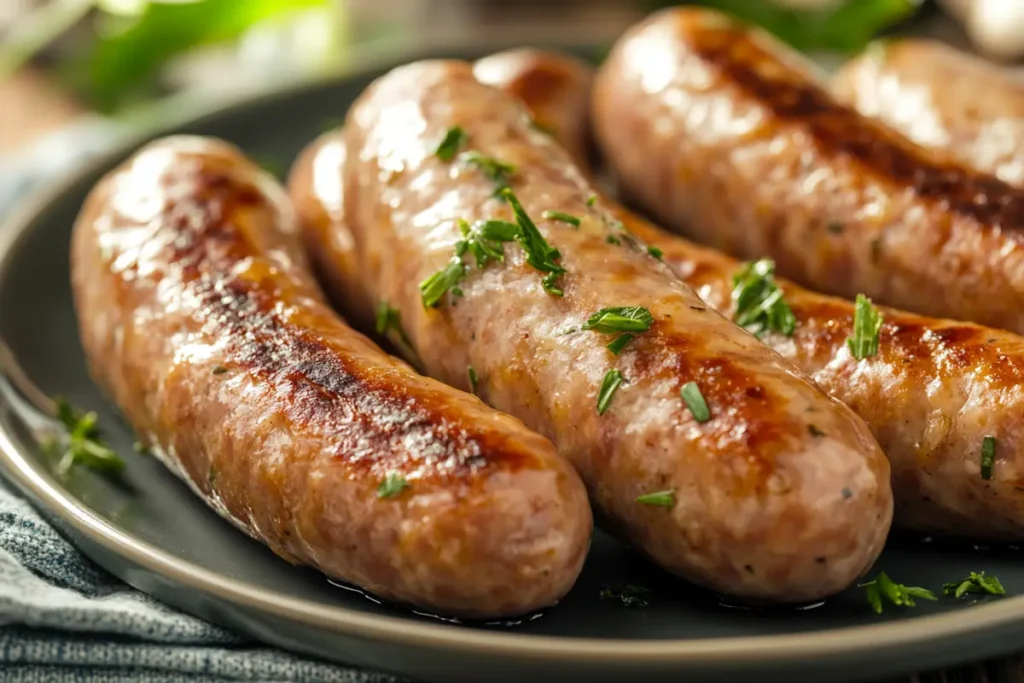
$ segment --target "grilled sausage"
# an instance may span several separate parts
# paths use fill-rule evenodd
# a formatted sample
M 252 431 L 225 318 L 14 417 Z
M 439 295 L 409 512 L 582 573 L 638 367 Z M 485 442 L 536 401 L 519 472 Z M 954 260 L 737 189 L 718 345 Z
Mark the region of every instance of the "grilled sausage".
M 350 231 L 355 257 L 337 262 L 338 268 L 354 264 L 370 298 L 398 308 L 406 335 L 429 373 L 453 385 L 474 389 L 485 399 L 549 436 L 582 474 L 594 504 L 619 534 L 667 569 L 704 586 L 750 599 L 802 602 L 842 590 L 871 565 L 884 542 L 891 515 L 888 465 L 863 423 L 755 339 L 710 310 L 657 260 L 633 246 L 602 205 L 588 202 L 591 190 L 564 151 L 537 129 L 516 100 L 476 81 L 468 63 L 435 61 L 404 66 L 375 82 L 350 110 L 343 140 L 329 136 L 317 141 L 292 175 L 312 182 L 304 189 L 292 184 L 304 224 L 329 218 L 329 211 L 304 212 L 310 198 L 345 196 L 345 222 L 309 227 L 313 234 Z M 646 308 L 654 321 L 616 356 L 606 346 L 614 337 L 583 327 L 595 311 L 619 306 Z M 469 259 L 475 251 L 460 241 L 459 218 L 474 225 L 483 220 L 515 221 L 519 242 L 494 244 L 503 259 L 479 266 Z M 679 394 L 688 382 L 695 382 L 710 408 L 710 420 L 698 422 Z M 441 270 L 451 275 L 450 290 L 432 307 L 417 285 Z M 467 137 L 461 155 L 446 161 L 436 153 L 457 126 Z M 543 212 L 562 211 L 580 220 L 578 229 Z M 350 151 L 342 168 L 321 159 L 339 160 L 339 143 Z M 616 393 L 602 390 L 618 372 L 623 380 Z M 517 197 L 523 213 L 515 218 L 509 206 Z M 495 194 L 507 181 L 512 195 Z M 552 264 L 566 272 L 547 277 Z M 324 174 L 333 165 L 334 185 Z
M 547 440 L 471 396 L 421 376 L 349 328 L 329 309 L 309 274 L 297 238 L 294 213 L 282 188 L 228 144 L 190 136 L 154 142 L 104 179 L 90 195 L 74 227 L 72 265 L 76 310 L 91 372 L 156 454 L 215 510 L 288 561 L 309 565 L 384 597 L 451 614 L 479 617 L 518 614 L 551 604 L 568 591 L 581 568 L 593 523 L 581 480 Z
M 1011 185 L 1024 185 L 1024 84 L 1004 69 L 939 42 L 918 39 L 878 43 L 842 67 L 833 79 L 833 89 L 838 98 L 865 115 L 880 119 L 920 145 L 946 151 L 980 172 L 993 174 Z
M 623 186 L 670 227 L 741 258 L 774 257 L 780 273 L 810 288 L 851 298 L 861 292 L 880 302 L 919 313 L 962 319 L 1024 333 L 1024 192 L 912 143 L 881 124 L 837 103 L 795 56 L 762 34 L 706 10 L 684 9 L 659 13 L 622 37 L 598 75 L 593 98 L 594 127 L 601 146 Z
M 1024 394 L 1013 389 L 1024 384 L 1024 339 L 1005 332 L 946 320 L 929 319 L 885 308 L 879 355 L 859 362 L 850 353 L 845 342 L 852 334 L 854 307 L 850 302 L 805 290 L 791 283 L 779 281 L 798 323 L 792 337 L 772 332 L 763 340 L 819 383 L 828 393 L 850 406 L 869 425 L 891 462 L 895 505 L 894 524 L 928 533 L 957 534 L 988 540 L 1023 540 L 1024 534 Z M 592 72 L 559 53 L 518 51 L 489 56 L 487 71 L 476 70 L 477 78 L 519 96 L 535 118 L 558 136 L 569 135 L 570 149 L 584 149 L 571 141 L 581 127 L 570 121 L 583 110 Z M 613 210 L 635 236 L 663 252 L 662 260 L 716 310 L 733 316 L 732 277 L 743 265 L 725 256 L 669 234 L 620 206 Z M 997 450 L 990 480 L 983 477 L 980 453 L 985 436 L 996 438 Z M 545 87 L 530 86 L 535 76 Z

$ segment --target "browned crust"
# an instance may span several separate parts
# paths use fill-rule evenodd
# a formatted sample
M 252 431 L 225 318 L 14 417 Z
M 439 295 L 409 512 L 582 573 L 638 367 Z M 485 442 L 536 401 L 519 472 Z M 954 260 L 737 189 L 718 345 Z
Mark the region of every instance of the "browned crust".
M 680 36 L 687 41 L 687 47 L 729 79 L 732 84 L 759 102 L 778 119 L 799 124 L 819 148 L 827 153 L 847 155 L 887 183 L 909 189 L 924 200 L 945 206 L 986 228 L 1011 231 L 1015 235 L 1024 229 L 1024 193 L 988 174 L 978 173 L 951 159 L 930 153 L 877 122 L 840 103 L 823 87 L 800 75 L 800 71 L 782 65 L 763 36 L 753 29 L 736 23 L 710 20 L 707 10 L 675 10 Z

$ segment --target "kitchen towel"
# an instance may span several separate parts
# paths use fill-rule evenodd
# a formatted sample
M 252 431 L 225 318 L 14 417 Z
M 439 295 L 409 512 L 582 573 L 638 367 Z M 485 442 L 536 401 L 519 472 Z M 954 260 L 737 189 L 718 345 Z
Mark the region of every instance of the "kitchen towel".
M 90 683 L 112 681 L 315 681 L 355 683 L 398 683 L 399 679 L 311 660 L 266 647 L 172 609 L 127 586 L 88 560 L 0 479 L 0 681 L 60 682 Z M 63 169 L 107 147 L 117 130 L 103 122 L 89 121 L 51 137 L 16 159 L 0 159 L 0 220 L 16 199 Z

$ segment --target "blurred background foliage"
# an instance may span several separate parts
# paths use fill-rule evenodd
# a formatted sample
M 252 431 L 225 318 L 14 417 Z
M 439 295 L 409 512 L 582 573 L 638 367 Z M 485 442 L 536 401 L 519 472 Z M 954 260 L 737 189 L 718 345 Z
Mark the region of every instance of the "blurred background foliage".
M 0 81 L 30 59 L 42 64 L 90 106 L 103 113 L 116 113 L 175 87 L 174 64 L 179 74 L 189 63 L 188 56 L 209 47 L 230 44 L 236 49 L 262 50 L 267 56 L 255 70 L 257 77 L 271 77 L 273 71 L 306 70 L 339 63 L 350 36 L 348 15 L 356 5 L 378 5 L 378 15 L 394 14 L 408 24 L 437 17 L 439 26 L 447 17 L 505 3 L 467 0 L 418 0 L 404 5 L 378 0 L 94 0 L 53 0 L 29 2 L 25 13 L 11 24 L 0 46 Z M 762 26 L 802 50 L 853 51 L 859 49 L 882 32 L 913 16 L 921 7 L 920 0 L 697 0 L 694 4 L 715 7 Z M 635 7 L 640 12 L 679 2 L 621 0 L 617 5 Z M 193 69 L 214 69 L 210 62 L 193 61 Z M 554 12 L 561 3 L 550 0 L 542 11 Z M 587 3 L 563 3 L 576 5 L 581 13 L 590 11 Z M 367 29 L 363 25 L 359 39 L 365 43 Z M 525 7 L 529 2 L 512 3 Z

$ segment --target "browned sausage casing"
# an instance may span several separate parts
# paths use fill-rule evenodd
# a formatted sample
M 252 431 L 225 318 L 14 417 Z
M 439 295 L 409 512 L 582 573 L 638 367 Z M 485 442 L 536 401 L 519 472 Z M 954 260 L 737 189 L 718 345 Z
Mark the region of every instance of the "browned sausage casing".
M 885 308 L 879 355 L 859 362 L 850 355 L 845 341 L 852 335 L 853 305 L 848 301 L 822 295 L 779 281 L 799 324 L 792 339 L 773 333 L 763 340 L 812 377 L 830 394 L 853 408 L 872 430 L 892 464 L 896 525 L 915 530 L 1001 540 L 1024 540 L 1024 393 L 1014 389 L 1024 384 L 1024 339 L 1006 332 L 953 321 L 930 319 Z M 570 122 L 584 110 L 592 72 L 571 57 L 536 50 L 499 53 L 477 63 L 477 78 L 519 96 L 536 120 L 560 140 L 568 140 L 567 149 L 585 149 L 578 141 L 584 127 Z M 663 260 L 708 303 L 723 313 L 732 315 L 732 276 L 742 265 L 723 255 L 668 234 L 619 206 L 615 213 L 638 238 L 663 250 Z M 997 438 L 997 454 L 991 481 L 981 477 L 980 449 L 985 435 Z
M 865 115 L 878 118 L 921 145 L 949 152 L 978 171 L 994 174 L 1005 182 L 1018 186 L 1024 185 L 1024 83 L 1003 68 L 939 42 L 918 39 L 879 42 L 841 68 L 833 82 L 836 95 Z
M 412 346 L 430 374 L 459 387 L 470 387 L 469 370 L 474 370 L 478 394 L 550 437 L 583 475 L 594 504 L 624 538 L 672 572 L 717 590 L 755 599 L 799 601 L 827 595 L 845 587 L 870 566 L 883 545 L 891 514 L 888 465 L 866 428 L 846 407 L 834 401 L 765 346 L 712 311 L 655 259 L 628 243 L 610 245 L 605 238 L 621 235 L 604 206 L 587 204 L 592 191 L 561 147 L 536 129 L 517 100 L 477 82 L 468 63 L 435 61 L 401 67 L 374 83 L 350 110 L 343 140 L 329 135 L 318 141 L 293 172 L 292 193 L 312 235 L 350 230 L 355 256 L 337 261 L 338 268 L 354 265 L 370 298 L 396 307 Z M 564 296 L 549 295 L 542 286 L 542 273 L 526 264 L 519 245 L 504 245 L 504 261 L 470 269 L 457 294 L 444 297 L 437 308 L 425 308 L 417 284 L 449 264 L 460 236 L 456 220 L 513 219 L 493 180 L 462 160 L 443 161 L 434 152 L 453 126 L 460 126 L 468 137 L 466 148 L 515 167 L 508 183 L 567 271 L 556 280 Z M 606 348 L 613 336 L 579 329 L 593 312 L 615 306 L 646 306 L 655 322 L 617 357 Z M 680 396 L 681 387 L 691 381 L 698 384 L 711 409 L 711 420 L 698 424 Z M 599 388 L 612 368 L 625 378 L 603 416 L 597 412 Z M 316 225 L 332 215 L 315 204 L 324 193 L 330 201 L 344 196 L 344 222 Z M 546 209 L 581 217 L 580 229 L 542 217 Z M 639 495 L 670 491 L 667 507 L 637 502 Z M 338 168 L 338 144 L 348 147 L 347 161 Z
M 623 186 L 671 227 L 742 258 L 774 257 L 780 273 L 814 289 L 851 298 L 861 292 L 882 303 L 925 314 L 951 317 L 1024 333 L 1024 193 L 990 176 L 974 173 L 958 162 L 913 144 L 878 122 L 837 103 L 796 56 L 762 34 L 707 10 L 684 9 L 661 12 L 625 34 L 599 72 L 593 99 L 594 126 L 599 141 Z
M 590 510 L 579 476 L 558 456 L 550 442 L 467 394 L 420 376 L 344 324 L 327 306 L 303 263 L 293 212 L 282 188 L 229 145 L 203 138 L 175 137 L 153 143 L 105 178 L 90 195 L 74 228 L 72 266 L 75 302 L 90 370 L 156 454 L 217 511 L 290 562 L 307 564 L 385 597 L 448 613 L 472 616 L 514 615 L 552 604 L 568 591 L 582 566 L 591 528 Z M 388 475 L 403 476 L 409 487 L 380 498 L 377 488 Z

